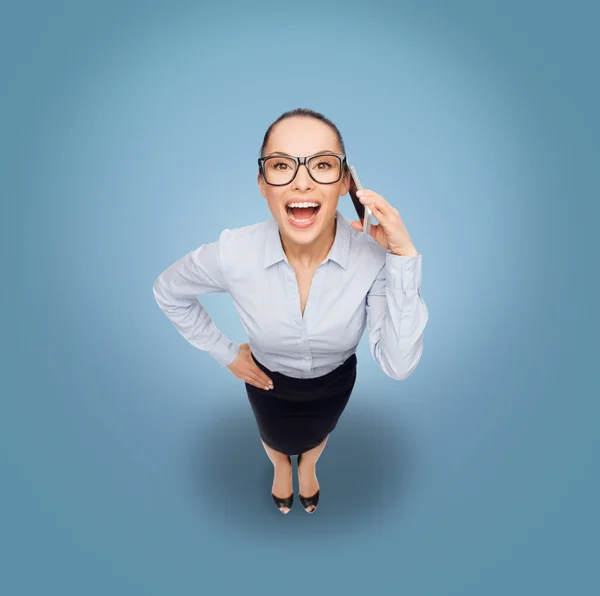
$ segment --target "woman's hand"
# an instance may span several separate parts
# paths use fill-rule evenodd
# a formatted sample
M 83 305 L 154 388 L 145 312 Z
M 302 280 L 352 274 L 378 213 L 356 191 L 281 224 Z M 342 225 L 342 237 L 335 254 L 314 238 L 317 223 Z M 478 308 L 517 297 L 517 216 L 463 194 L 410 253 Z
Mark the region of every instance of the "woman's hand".
M 387 249 L 390 249 L 393 254 L 407 256 L 419 256 L 413 244 L 397 209 L 393 207 L 380 195 L 368 189 L 364 189 L 357 192 L 357 195 L 362 204 L 369 207 L 379 224 L 371 225 L 370 234 L 380 245 Z M 351 225 L 354 229 L 362 231 L 363 227 L 360 220 L 352 220 Z
M 231 364 L 226 367 L 234 376 L 243 380 L 249 384 L 264 390 L 272 388 L 273 384 L 271 379 L 257 366 L 252 357 L 249 344 L 245 343 L 240 345 L 240 350 L 236 358 Z

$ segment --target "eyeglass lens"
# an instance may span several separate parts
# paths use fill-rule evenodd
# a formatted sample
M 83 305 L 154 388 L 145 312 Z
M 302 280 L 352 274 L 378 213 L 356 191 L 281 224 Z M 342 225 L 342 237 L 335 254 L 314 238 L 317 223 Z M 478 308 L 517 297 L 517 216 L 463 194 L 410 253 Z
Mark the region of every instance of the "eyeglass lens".
M 337 181 L 340 177 L 341 161 L 337 156 L 331 155 L 318 155 L 311 158 L 307 163 L 307 167 L 311 175 L 317 182 L 324 183 L 331 183 Z M 294 160 L 281 156 L 268 157 L 264 162 L 264 171 L 266 182 L 274 184 L 287 184 L 293 179 L 295 171 L 295 164 Z

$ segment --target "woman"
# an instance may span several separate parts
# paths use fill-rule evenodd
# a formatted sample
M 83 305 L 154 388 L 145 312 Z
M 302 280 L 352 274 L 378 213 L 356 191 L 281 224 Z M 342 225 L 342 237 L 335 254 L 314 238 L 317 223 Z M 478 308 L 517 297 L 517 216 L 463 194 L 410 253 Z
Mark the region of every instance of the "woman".
M 366 236 L 359 220 L 348 222 L 337 209 L 339 197 L 348 193 L 350 181 L 343 140 L 336 126 L 321 114 L 304 108 L 284 113 L 266 131 L 258 161 L 258 186 L 274 218 L 267 221 L 223 232 L 216 242 L 202 245 L 166 269 L 153 284 L 156 301 L 183 336 L 194 346 L 207 351 L 244 383 L 264 448 L 275 469 L 271 495 L 278 508 L 286 514 L 293 504 L 291 455 L 298 454 L 299 497 L 306 511 L 315 511 L 321 490 L 316 476 L 316 463 L 347 404 L 356 379 L 356 349 L 368 321 L 370 351 L 384 373 L 400 381 L 412 373 L 421 357 L 428 310 L 421 296 L 421 256 L 415 248 L 397 210 L 380 195 L 366 188 L 359 194 L 361 202 L 369 206 L 378 222 Z M 249 338 L 249 343 L 232 342 L 220 332 L 197 298 L 201 293 L 230 292 Z

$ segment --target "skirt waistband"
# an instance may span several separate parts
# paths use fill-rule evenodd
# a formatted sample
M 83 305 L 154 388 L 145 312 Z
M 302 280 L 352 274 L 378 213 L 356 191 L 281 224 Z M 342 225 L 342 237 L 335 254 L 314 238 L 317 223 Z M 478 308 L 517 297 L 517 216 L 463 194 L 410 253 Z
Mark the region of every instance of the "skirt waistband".
M 280 389 L 284 389 L 302 393 L 306 392 L 310 392 L 316 389 L 324 389 L 332 382 L 337 381 L 342 378 L 351 377 L 353 372 L 356 368 L 357 360 L 356 353 L 354 353 L 335 369 L 324 375 L 318 377 L 308 378 L 301 378 L 291 377 L 275 371 L 271 371 L 265 366 L 257 360 L 251 351 L 252 358 L 259 368 L 273 379 L 275 390 Z

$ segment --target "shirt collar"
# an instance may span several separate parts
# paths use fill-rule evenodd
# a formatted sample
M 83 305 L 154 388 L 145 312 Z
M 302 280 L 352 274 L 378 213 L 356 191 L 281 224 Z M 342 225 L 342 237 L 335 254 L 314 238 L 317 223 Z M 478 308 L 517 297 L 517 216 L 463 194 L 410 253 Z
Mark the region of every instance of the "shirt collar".
M 343 269 L 347 269 L 349 255 L 350 241 L 350 224 L 343 216 L 340 211 L 336 208 L 336 233 L 333 244 L 328 255 L 323 262 L 327 262 L 330 259 L 339 264 Z M 264 267 L 266 268 L 282 260 L 288 261 L 283 249 L 276 219 L 272 219 L 267 222 L 267 227 L 265 245 Z

